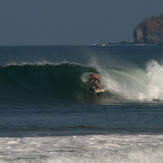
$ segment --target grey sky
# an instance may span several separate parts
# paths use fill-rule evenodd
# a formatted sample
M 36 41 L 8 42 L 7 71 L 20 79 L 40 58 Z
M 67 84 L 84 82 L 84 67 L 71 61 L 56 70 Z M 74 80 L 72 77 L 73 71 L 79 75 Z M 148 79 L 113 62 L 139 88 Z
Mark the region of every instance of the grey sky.
M 0 45 L 56 45 L 89 44 L 108 42 L 127 41 L 133 41 L 133 31 L 137 23 L 145 18 L 152 16 L 156 16 L 163 12 L 163 0 L 0 0 Z

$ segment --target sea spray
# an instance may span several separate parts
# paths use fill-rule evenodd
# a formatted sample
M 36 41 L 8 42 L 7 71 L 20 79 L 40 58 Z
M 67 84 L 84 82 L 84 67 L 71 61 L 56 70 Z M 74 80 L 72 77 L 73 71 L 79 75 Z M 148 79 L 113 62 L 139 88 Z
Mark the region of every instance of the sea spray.
M 163 66 L 159 64 L 158 63 L 156 60 L 153 60 L 149 62 L 147 66 L 147 73 L 146 77 L 147 75 L 148 84 L 146 88 L 147 90 L 146 94 L 146 98 L 149 100 L 156 99 L 163 100 Z
M 115 94 L 123 99 L 134 100 L 138 100 L 139 93 L 144 87 L 146 81 L 145 77 L 145 73 L 144 70 L 137 68 L 126 68 L 120 67 L 118 68 L 109 68 L 105 69 L 103 73 L 102 72 L 104 86 L 106 90 Z
M 105 90 L 115 94 L 120 97 L 125 99 L 142 101 L 163 100 L 163 66 L 159 64 L 158 65 L 158 61 L 152 60 L 147 63 L 146 70 L 145 70 L 138 68 L 133 67 L 129 68 L 125 68 L 121 67 L 117 68 L 106 68 L 106 69 L 102 71 L 101 75 L 103 79 L 103 83 L 104 87 Z

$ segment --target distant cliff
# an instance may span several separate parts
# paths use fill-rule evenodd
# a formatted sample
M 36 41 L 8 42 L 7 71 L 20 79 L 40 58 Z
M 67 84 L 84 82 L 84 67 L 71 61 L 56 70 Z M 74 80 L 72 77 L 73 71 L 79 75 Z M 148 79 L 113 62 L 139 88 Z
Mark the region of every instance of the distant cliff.
M 161 16 L 156 17 L 152 17 L 141 22 L 137 25 L 134 31 L 134 37 L 135 43 L 139 43 L 154 44 L 163 44 L 163 14 L 159 15 Z

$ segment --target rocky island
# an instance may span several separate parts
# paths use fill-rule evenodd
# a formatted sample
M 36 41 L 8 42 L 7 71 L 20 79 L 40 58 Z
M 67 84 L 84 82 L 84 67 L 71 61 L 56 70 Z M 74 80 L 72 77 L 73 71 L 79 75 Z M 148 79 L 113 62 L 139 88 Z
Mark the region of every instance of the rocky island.
M 105 46 L 124 45 L 152 45 L 163 45 L 163 13 L 159 15 L 161 16 L 154 16 L 146 19 L 137 24 L 133 32 L 134 38 L 134 42 L 128 42 L 124 41 L 113 43 L 103 43 L 99 45 L 104 46 Z
M 159 16 L 154 16 L 145 20 L 140 22 L 136 27 L 134 31 L 134 39 L 135 43 L 141 44 L 145 43 L 146 44 L 163 44 L 163 13 Z

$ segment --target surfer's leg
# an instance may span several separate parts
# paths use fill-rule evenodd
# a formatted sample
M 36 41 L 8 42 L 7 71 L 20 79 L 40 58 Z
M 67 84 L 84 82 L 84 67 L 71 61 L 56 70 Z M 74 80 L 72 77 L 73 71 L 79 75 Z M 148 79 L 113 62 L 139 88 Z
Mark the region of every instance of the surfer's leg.
M 99 90 L 100 89 L 101 91 L 101 87 L 100 84 L 96 81 L 95 83 Z

